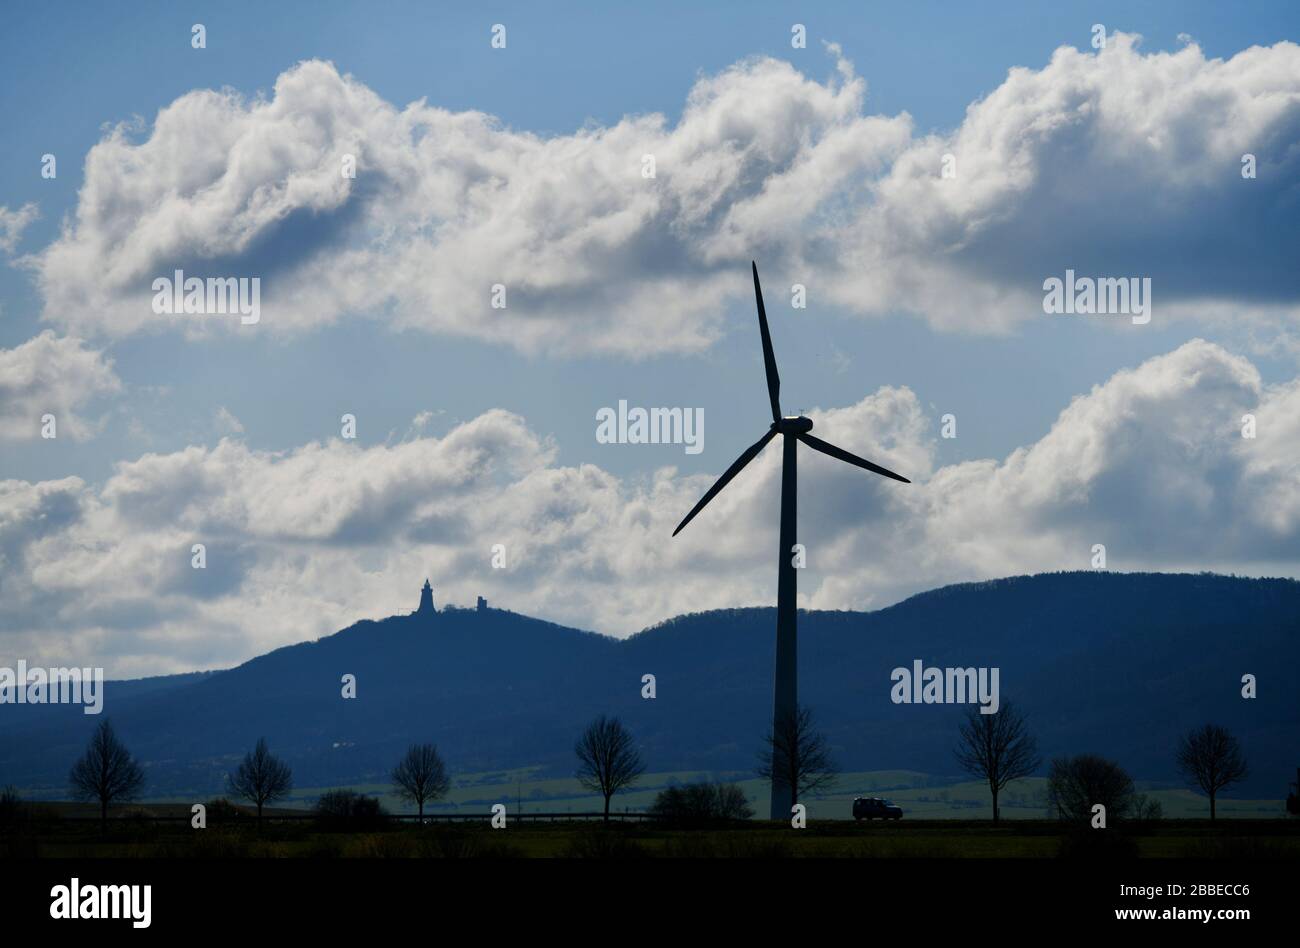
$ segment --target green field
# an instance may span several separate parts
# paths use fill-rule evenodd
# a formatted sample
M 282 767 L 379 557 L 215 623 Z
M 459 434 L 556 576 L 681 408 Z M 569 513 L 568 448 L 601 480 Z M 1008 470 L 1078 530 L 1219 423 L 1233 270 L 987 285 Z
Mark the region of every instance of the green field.
M 1300 859 L 1300 820 L 1167 820 L 1119 831 L 1072 830 L 1055 821 L 1015 820 L 996 825 L 984 820 L 905 820 L 898 823 L 835 821 L 813 821 L 804 829 L 757 821 L 724 828 L 673 828 L 638 822 L 605 826 L 598 822 L 550 823 L 510 822 L 505 829 L 491 829 L 486 820 L 460 824 L 390 824 L 374 831 L 329 831 L 310 821 L 284 822 L 268 820 L 260 829 L 250 817 L 241 819 L 242 825 L 212 825 L 203 830 L 191 829 L 187 820 L 157 822 L 128 817 L 111 820 L 103 835 L 96 820 L 39 819 L 18 832 L 0 833 L 0 858 L 179 858 L 639 858 L 769 858 L 773 857 L 950 859 L 957 858 L 1053 859 L 1064 856 L 1161 859 Z M 153 815 L 184 815 L 188 809 L 179 804 L 154 805 L 138 810 Z
M 832 792 L 804 800 L 811 822 L 851 821 L 851 802 L 858 795 L 886 797 L 903 808 L 907 826 L 919 821 L 963 821 L 977 825 L 992 819 L 991 804 L 986 785 L 975 781 L 956 781 L 912 771 L 893 770 L 841 774 Z M 509 814 L 600 812 L 602 805 L 600 797 L 584 791 L 573 777 L 539 777 L 539 767 L 516 770 L 456 775 L 446 800 L 425 809 L 429 815 L 488 815 L 493 804 L 504 803 Z M 760 819 L 767 816 L 768 790 L 766 782 L 743 772 L 684 772 L 645 773 L 633 788 L 614 797 L 613 812 L 643 812 L 651 806 L 658 792 L 667 786 L 701 780 L 723 780 L 741 785 Z M 1001 796 L 1001 817 L 1007 822 L 1047 820 L 1046 778 L 1030 778 L 1012 783 Z M 1165 820 L 1200 820 L 1208 817 L 1208 799 L 1185 789 L 1158 788 L 1140 782 L 1137 789 L 1160 803 Z M 1284 801 L 1219 798 L 1217 810 L 1221 820 L 1268 820 L 1285 818 Z M 113 809 L 116 814 L 140 808 L 177 815 L 188 814 L 190 804 L 209 801 L 215 794 L 153 798 Z M 414 813 L 414 809 L 394 796 L 390 784 L 362 784 L 349 788 L 379 798 L 389 813 Z M 310 811 L 320 795 L 336 787 L 299 787 L 276 808 L 301 812 Z M 56 802 L 57 811 L 67 815 L 98 816 L 95 806 Z
M 1207 800 L 1182 789 L 1138 787 L 1161 803 L 1164 819 L 1101 835 L 1080 834 L 1047 817 L 1045 779 L 1033 778 L 1016 782 L 1002 795 L 1003 822 L 994 826 L 986 787 L 981 783 L 938 778 L 908 770 L 842 774 L 833 792 L 806 801 L 810 823 L 803 829 L 757 820 L 724 828 L 685 829 L 638 822 L 622 824 L 531 822 L 527 815 L 599 812 L 602 800 L 582 790 L 574 778 L 544 778 L 535 768 L 456 776 L 448 798 L 426 814 L 470 816 L 469 820 L 423 826 L 407 821 L 366 830 L 328 830 L 310 820 L 274 821 L 275 815 L 307 816 L 325 788 L 302 787 L 267 812 L 269 819 L 259 830 L 247 806 L 234 824 L 216 822 L 200 832 L 189 827 L 190 806 L 209 797 L 144 801 L 113 808 L 106 833 L 101 834 L 94 805 L 60 802 L 34 804 L 25 823 L 0 829 L 0 856 L 50 858 L 137 857 L 187 858 L 556 857 L 760 857 L 783 856 L 878 858 L 1048 858 L 1091 853 L 1099 842 L 1107 856 L 1150 858 L 1300 858 L 1300 820 L 1284 818 L 1281 800 L 1219 800 L 1220 821 L 1209 822 Z M 760 818 L 766 815 L 766 783 L 743 773 L 674 772 L 643 775 L 636 787 L 615 797 L 614 813 L 645 811 L 663 787 L 699 780 L 728 780 L 741 784 Z M 905 818 L 898 823 L 853 822 L 850 802 L 857 795 L 884 796 L 904 808 Z M 411 813 L 385 783 L 350 788 L 379 797 L 391 813 Z M 507 805 L 507 828 L 494 831 L 487 822 L 491 806 L 499 802 Z
M 833 792 L 803 801 L 812 820 L 851 820 L 851 803 L 855 796 L 884 796 L 903 808 L 907 819 L 944 820 L 991 820 L 992 808 L 986 785 L 972 781 L 955 782 L 912 771 L 875 771 L 841 774 Z M 428 813 L 487 813 L 494 803 L 505 803 L 510 814 L 546 812 L 575 813 L 601 810 L 602 799 L 583 790 L 574 778 L 538 778 L 536 768 L 456 776 L 446 802 L 426 809 Z M 668 772 L 643 775 L 635 787 L 614 797 L 613 810 L 633 812 L 645 811 L 663 787 L 699 780 L 723 780 L 740 784 L 760 817 L 765 817 L 769 800 L 767 783 L 742 772 Z M 1047 819 L 1046 778 L 1030 778 L 1012 783 L 1004 792 L 1001 801 L 1002 819 Z M 1160 802 L 1166 819 L 1190 819 L 1208 816 L 1208 800 L 1185 789 L 1155 789 L 1139 782 L 1138 789 Z M 1221 818 L 1266 819 L 1285 816 L 1283 800 L 1219 799 L 1218 814 Z M 355 785 L 350 788 L 379 798 L 392 813 L 415 812 L 393 795 L 390 784 Z M 327 787 L 298 787 L 282 806 L 309 809 Z M 183 802 L 175 797 L 163 802 Z

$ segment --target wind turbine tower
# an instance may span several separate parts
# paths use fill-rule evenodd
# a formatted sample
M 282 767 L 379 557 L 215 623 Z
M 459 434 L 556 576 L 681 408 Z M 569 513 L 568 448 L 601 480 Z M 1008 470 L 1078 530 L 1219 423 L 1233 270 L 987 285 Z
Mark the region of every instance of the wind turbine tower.
M 797 580 L 793 557 L 796 535 L 797 478 L 796 446 L 800 442 L 826 455 L 903 483 L 911 483 L 908 479 L 811 435 L 813 422 L 803 415 L 782 417 L 779 402 L 780 381 L 770 336 L 756 263 L 752 263 L 752 269 L 772 422 L 767 432 L 741 455 L 713 485 L 674 530 L 674 537 L 755 457 L 779 434 L 782 438 L 783 453 L 778 562 L 778 601 L 773 713 L 773 736 L 781 734 L 783 723 L 792 721 L 797 711 Z M 773 767 L 770 818 L 774 820 L 790 819 L 795 790 Z

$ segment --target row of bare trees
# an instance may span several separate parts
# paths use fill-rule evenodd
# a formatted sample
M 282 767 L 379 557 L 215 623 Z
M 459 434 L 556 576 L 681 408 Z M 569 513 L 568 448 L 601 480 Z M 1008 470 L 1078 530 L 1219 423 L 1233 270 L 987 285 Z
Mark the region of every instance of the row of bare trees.
M 128 802 L 138 797 L 145 783 L 144 770 L 117 736 L 110 719 L 105 719 L 96 728 L 82 757 L 75 762 L 69 774 L 70 791 L 74 799 L 99 803 L 102 829 L 106 825 L 109 804 Z M 231 791 L 256 805 L 259 822 L 265 804 L 284 798 L 292 788 L 292 775 L 289 767 L 269 752 L 265 739 L 259 739 L 254 750 L 247 754 L 237 769 L 227 777 Z
M 411 746 L 391 773 L 391 781 L 398 797 L 417 806 L 418 816 L 422 822 L 425 805 L 441 798 L 450 790 L 450 774 L 435 745 L 426 743 Z M 233 792 L 254 804 L 260 822 L 264 805 L 286 798 L 292 789 L 292 774 L 289 767 L 269 752 L 263 737 L 228 779 Z
M 994 822 L 999 821 L 999 796 L 1010 782 L 1032 775 L 1042 764 L 1025 716 L 1012 701 L 1004 701 L 997 713 L 983 714 L 973 707 L 962 722 L 954 754 L 960 766 L 970 774 L 986 781 L 991 792 Z M 1048 771 L 1048 797 L 1050 809 L 1064 819 L 1085 819 L 1094 804 L 1103 804 L 1111 815 L 1148 817 L 1156 811 L 1150 801 L 1135 793 L 1131 777 L 1117 764 L 1093 753 L 1054 759 Z M 1219 725 L 1207 724 L 1184 735 L 1177 746 L 1175 758 L 1178 770 L 1190 786 L 1208 795 L 1211 820 L 1216 818 L 1217 794 L 1242 780 L 1249 774 L 1245 757 L 1237 738 Z
M 1025 716 L 1013 702 L 1005 700 L 997 713 L 985 715 L 973 707 L 962 722 L 954 754 L 962 769 L 989 784 L 995 823 L 1000 819 L 1000 795 L 1011 782 L 1032 775 L 1043 764 Z M 1150 803 L 1134 793 L 1132 780 L 1115 762 L 1087 754 L 1052 760 L 1048 777 L 1048 805 L 1063 818 L 1078 818 L 1099 802 L 1114 816 L 1152 813 Z M 768 733 L 759 756 L 758 776 L 782 781 L 793 788 L 795 799 L 830 788 L 838 775 L 824 736 L 816 730 L 810 710 L 802 706 Z M 634 785 L 646 767 L 631 733 L 617 717 L 600 716 L 587 726 L 575 745 L 580 786 L 602 797 L 607 821 L 613 795 Z M 96 729 L 83 756 L 74 765 L 68 777 L 74 799 L 99 802 L 102 826 L 110 804 L 136 799 L 145 782 L 144 772 L 105 719 Z M 1245 778 L 1249 770 L 1238 740 L 1225 729 L 1209 723 L 1186 734 L 1177 746 L 1176 763 L 1186 781 L 1208 795 L 1211 819 L 1216 818 L 1217 794 Z M 232 792 L 256 806 L 259 824 L 265 806 L 287 797 L 293 786 L 291 768 L 271 753 L 262 737 L 227 779 Z M 451 786 L 447 767 L 434 744 L 413 744 L 390 774 L 397 796 L 415 805 L 421 821 L 426 805 L 445 796 Z
M 646 768 L 631 733 L 618 718 L 601 715 L 585 729 L 574 748 L 579 764 L 576 775 L 582 787 L 604 798 L 604 819 L 608 820 L 613 795 L 633 785 Z M 102 822 L 106 822 L 109 805 L 136 799 L 145 783 L 144 771 L 117 736 L 107 718 L 96 729 L 83 756 L 74 764 L 69 777 L 73 798 L 99 802 Z M 800 795 L 823 789 L 834 780 L 834 769 L 823 737 L 814 730 L 811 715 L 804 707 L 784 726 L 769 734 L 758 772 L 769 779 L 776 773 L 791 784 Z M 255 805 L 259 824 L 266 806 L 287 798 L 293 787 L 292 769 L 270 751 L 265 738 L 261 738 L 227 779 L 231 793 Z M 423 820 L 425 806 L 445 796 L 451 785 L 446 765 L 434 744 L 412 745 L 390 775 L 398 796 L 417 807 L 418 818 Z
M 449 772 L 435 745 L 426 743 L 411 746 L 391 773 L 391 781 L 398 797 L 417 806 L 418 817 L 422 822 L 425 805 L 445 796 L 451 785 Z M 255 804 L 260 822 L 264 805 L 285 798 L 292 789 L 292 774 L 289 767 L 270 753 L 264 738 L 259 740 L 254 750 L 247 755 L 237 770 L 229 776 L 230 787 L 237 795 Z
M 72 767 L 69 778 L 73 799 L 100 803 L 101 828 L 106 825 L 109 804 L 128 802 L 138 797 L 145 783 L 144 771 L 115 733 L 110 720 L 105 718 L 95 730 L 84 754 Z M 256 806 L 259 824 L 266 805 L 285 799 L 293 789 L 292 768 L 270 752 L 265 738 L 259 738 L 255 747 L 227 777 L 230 792 Z M 445 764 L 434 744 L 412 745 L 392 773 L 391 778 L 398 796 L 417 805 L 421 820 L 426 804 L 444 796 L 450 787 L 450 778 Z

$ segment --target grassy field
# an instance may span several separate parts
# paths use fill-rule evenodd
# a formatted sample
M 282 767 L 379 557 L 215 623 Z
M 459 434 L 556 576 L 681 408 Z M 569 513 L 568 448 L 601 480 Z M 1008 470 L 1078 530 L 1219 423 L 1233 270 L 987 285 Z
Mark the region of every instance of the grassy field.
M 984 783 L 937 777 L 918 772 L 900 770 L 842 773 L 833 792 L 805 801 L 810 820 L 851 820 L 851 803 L 855 796 L 884 796 L 903 808 L 908 819 L 945 820 L 986 820 L 992 817 L 991 801 Z M 487 813 L 494 803 L 504 803 L 511 814 L 537 812 L 588 812 L 602 809 L 602 799 L 583 790 L 574 778 L 539 777 L 536 768 L 455 776 L 451 792 L 441 805 L 427 809 L 431 813 Z M 637 812 L 647 810 L 660 790 L 672 784 L 703 780 L 723 780 L 740 784 L 759 816 L 767 815 L 768 784 L 745 773 L 714 772 L 671 772 L 645 774 L 634 788 L 615 797 L 614 810 Z M 1001 817 L 1011 820 L 1048 818 L 1045 778 L 1032 778 L 1011 783 L 1001 799 Z M 1191 819 L 1208 816 L 1208 800 L 1187 790 L 1153 788 L 1140 783 L 1138 789 L 1160 802 L 1166 819 Z M 1285 815 L 1283 800 L 1219 799 L 1218 814 L 1221 818 L 1268 819 Z M 415 812 L 393 795 L 389 784 L 354 785 L 350 788 L 379 798 L 392 813 Z M 283 806 L 308 809 L 329 787 L 297 787 Z M 183 802 L 179 797 L 154 802 Z
M 35 804 L 34 818 L 18 828 L 0 829 L 0 855 L 15 857 L 309 857 L 749 857 L 782 856 L 890 858 L 1049 858 L 1076 851 L 1080 841 L 1047 816 L 1044 779 L 1014 782 L 1002 796 L 1003 822 L 994 827 L 986 788 L 977 782 L 956 782 L 906 770 L 842 774 L 834 792 L 807 801 L 810 824 L 802 831 L 760 820 L 723 829 L 674 829 L 636 822 L 604 829 L 599 824 L 533 823 L 515 817 L 540 813 L 561 814 L 599 811 L 602 803 L 570 778 L 547 778 L 530 769 L 458 776 L 446 801 L 426 813 L 476 817 L 465 822 L 419 827 L 408 821 L 370 832 L 328 831 L 311 821 L 269 822 L 258 831 L 247 807 L 237 826 L 217 822 L 201 832 L 189 828 L 190 805 L 208 798 L 145 801 L 112 809 L 108 833 L 101 837 L 95 805 L 60 802 Z M 1115 853 L 1146 858 L 1300 857 L 1300 820 L 1284 818 L 1280 800 L 1220 800 L 1218 822 L 1209 822 L 1207 800 L 1184 790 L 1138 787 L 1162 804 L 1165 819 L 1109 836 L 1120 838 Z M 702 779 L 732 780 L 742 786 L 759 816 L 767 810 L 766 784 L 739 774 L 678 772 L 644 775 L 636 788 L 615 798 L 614 812 L 643 812 L 663 787 Z M 858 795 L 883 796 L 903 807 L 906 816 L 900 823 L 854 823 L 850 803 Z M 304 816 L 327 788 L 304 787 L 267 813 Z M 351 788 L 378 797 L 394 813 L 412 812 L 383 785 L 362 785 Z M 486 817 L 495 803 L 506 803 L 510 821 L 506 830 L 491 830 Z M 138 817 L 172 817 L 172 823 Z
M 97 823 L 57 819 L 35 823 L 19 833 L 0 834 L 0 855 L 9 858 L 629 858 L 641 857 L 712 858 L 812 857 L 817 858 L 1053 858 L 1075 854 L 1146 858 L 1300 858 L 1300 820 L 1247 821 L 1167 820 L 1111 834 L 1098 853 L 1098 836 L 1088 830 L 1082 839 L 1054 821 L 1018 820 L 994 825 L 989 821 L 905 820 L 899 823 L 815 821 L 802 830 L 760 821 L 722 829 L 665 828 L 643 823 L 603 826 L 599 823 L 510 823 L 505 830 L 493 830 L 485 822 L 418 826 L 410 822 L 370 832 L 328 831 L 310 822 L 267 822 L 260 830 L 251 822 L 192 830 L 186 821 L 162 823 L 113 818 L 104 836 Z M 189 811 L 178 804 L 148 807 L 157 815 L 184 815 Z
M 908 819 L 945 820 L 990 820 L 991 804 L 985 784 L 900 770 L 841 773 L 832 792 L 804 801 L 812 820 L 851 820 L 851 803 L 855 796 L 884 796 L 903 808 Z M 582 789 L 574 778 L 540 776 L 538 767 L 515 770 L 455 775 L 449 796 L 427 813 L 487 813 L 493 804 L 504 803 L 511 814 L 544 812 L 577 813 L 602 809 L 601 798 Z M 645 811 L 664 787 L 700 780 L 722 780 L 740 784 L 759 816 L 767 815 L 768 786 L 748 773 L 681 771 L 644 774 L 634 788 L 615 797 L 613 809 L 630 812 Z M 1048 818 L 1045 777 L 1014 781 L 1003 793 L 1000 815 L 1007 820 L 1039 820 Z M 1208 800 L 1188 790 L 1157 787 L 1139 782 L 1138 789 L 1160 802 L 1165 819 L 1194 819 L 1208 816 Z M 1218 816 L 1229 819 L 1269 819 L 1285 815 L 1281 798 L 1263 800 L 1219 798 Z M 390 784 L 355 784 L 349 788 L 377 797 L 391 813 L 415 812 L 393 795 Z M 281 805 L 293 809 L 310 809 L 322 793 L 337 787 L 297 787 Z M 221 794 L 209 792 L 186 797 L 176 796 L 146 799 L 143 803 L 201 803 Z M 64 791 L 53 789 L 31 795 L 35 799 L 58 800 Z

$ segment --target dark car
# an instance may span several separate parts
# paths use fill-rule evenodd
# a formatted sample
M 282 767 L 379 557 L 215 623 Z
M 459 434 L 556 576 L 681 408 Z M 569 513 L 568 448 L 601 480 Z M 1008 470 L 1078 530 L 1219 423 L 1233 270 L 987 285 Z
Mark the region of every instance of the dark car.
M 899 820 L 903 815 L 903 810 L 892 802 L 881 798 L 865 798 L 859 797 L 853 801 L 853 816 L 857 820 L 877 818 Z

